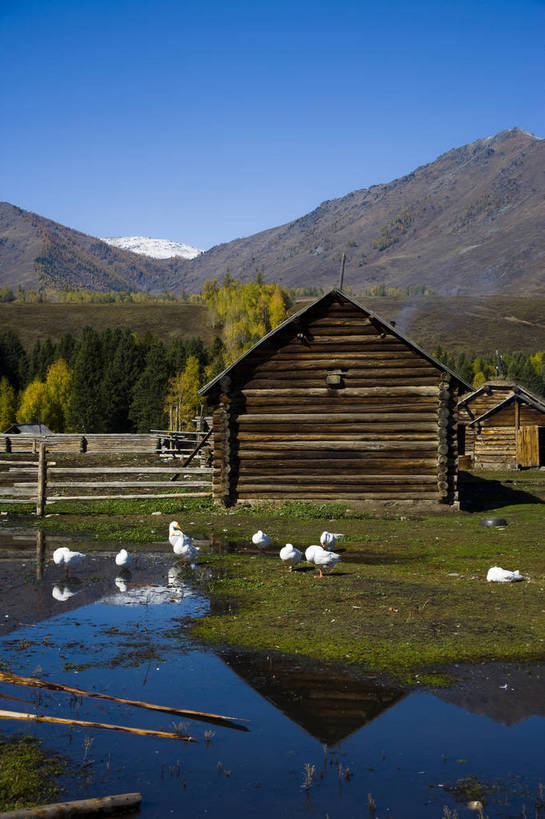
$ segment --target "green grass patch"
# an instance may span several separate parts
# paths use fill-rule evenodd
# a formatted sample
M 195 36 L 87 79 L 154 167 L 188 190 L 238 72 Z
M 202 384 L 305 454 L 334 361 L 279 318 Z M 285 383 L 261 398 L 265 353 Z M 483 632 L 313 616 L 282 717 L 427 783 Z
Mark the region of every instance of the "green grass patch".
M 345 505 L 290 502 L 223 509 L 207 498 L 178 501 L 109 501 L 77 506 L 68 511 L 40 522 L 46 532 L 80 535 L 99 541 L 148 544 L 162 542 L 168 550 L 168 522 L 175 517 L 188 534 L 209 537 L 216 547 L 236 547 L 235 553 L 209 554 L 201 552 L 199 563 L 212 569 L 212 579 L 201 582 L 212 603 L 212 614 L 194 621 L 193 634 L 206 643 L 272 650 L 364 666 L 405 679 L 439 685 L 452 662 L 542 660 L 545 655 L 545 472 L 534 470 L 519 473 L 462 475 L 464 497 L 473 500 L 475 511 L 417 515 L 390 509 L 387 517 L 355 512 Z M 278 557 L 278 550 L 288 541 L 303 550 L 312 543 L 318 543 L 321 531 L 326 528 L 346 535 L 337 545 L 343 556 L 334 573 L 323 579 L 316 578 L 314 568 L 304 563 L 299 571 L 288 574 Z M 529 579 L 516 585 L 486 583 L 486 573 L 492 565 L 519 570 Z M 259 527 L 269 534 L 274 545 L 264 555 L 251 546 L 251 536 Z M 479 525 L 485 514 L 506 517 L 509 525 L 502 530 Z
M 58 797 L 60 790 L 57 780 L 66 769 L 66 762 L 57 756 L 49 756 L 42 749 L 40 740 L 29 736 L 7 739 L 0 737 L 0 811 L 5 812 L 51 802 Z

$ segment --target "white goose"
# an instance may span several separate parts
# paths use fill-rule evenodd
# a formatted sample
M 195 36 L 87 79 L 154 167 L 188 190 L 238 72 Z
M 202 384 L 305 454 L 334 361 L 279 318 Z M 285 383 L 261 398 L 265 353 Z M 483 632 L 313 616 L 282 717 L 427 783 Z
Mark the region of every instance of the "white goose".
M 525 576 L 521 575 L 519 570 L 511 571 L 502 569 L 501 567 L 495 566 L 488 570 L 487 577 L 487 581 L 492 582 L 516 582 L 524 580 Z
M 296 548 L 291 544 L 288 543 L 280 550 L 279 554 L 281 559 L 288 567 L 288 571 L 292 571 L 294 566 L 295 566 L 301 561 L 302 557 L 302 552 Z
M 326 550 L 318 546 L 311 552 L 310 562 L 312 562 L 319 568 L 319 577 L 324 577 L 324 571 L 330 571 L 340 559 L 340 555 Z
M 68 575 L 68 571 L 70 567 L 74 568 L 80 565 L 84 560 L 86 556 L 82 552 L 72 551 L 66 547 L 59 547 L 53 554 L 53 560 L 56 565 L 64 565 L 66 571 L 66 575 Z
M 307 562 L 313 563 L 314 561 L 314 551 L 321 548 L 319 545 L 310 545 L 305 551 L 305 558 Z
M 320 542 L 323 548 L 331 552 L 335 547 L 337 539 L 335 534 L 327 531 L 323 531 L 320 538 Z
M 258 530 L 252 537 L 252 543 L 261 549 L 266 549 L 271 543 L 271 538 L 261 530 Z
M 172 521 L 169 528 L 169 540 L 173 547 L 173 550 L 176 555 L 181 557 L 187 562 L 193 560 L 199 551 L 199 548 L 193 545 L 192 538 L 188 535 L 183 533 L 177 521 Z
M 131 564 L 132 560 L 131 556 L 126 549 L 121 549 L 115 557 L 115 562 L 118 567 L 127 567 Z

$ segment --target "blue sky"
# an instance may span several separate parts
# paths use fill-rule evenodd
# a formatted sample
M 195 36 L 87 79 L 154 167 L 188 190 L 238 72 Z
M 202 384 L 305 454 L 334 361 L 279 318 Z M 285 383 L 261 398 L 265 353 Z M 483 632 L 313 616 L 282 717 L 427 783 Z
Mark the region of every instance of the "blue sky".
M 517 125 L 545 138 L 545 1 L 437 0 L 411 3 L 394 0 L 261 1 L 107 0 L 1 0 L 1 199 L 95 235 L 146 235 L 182 241 L 204 248 L 283 223 L 306 213 L 322 201 L 400 176 L 454 147 Z

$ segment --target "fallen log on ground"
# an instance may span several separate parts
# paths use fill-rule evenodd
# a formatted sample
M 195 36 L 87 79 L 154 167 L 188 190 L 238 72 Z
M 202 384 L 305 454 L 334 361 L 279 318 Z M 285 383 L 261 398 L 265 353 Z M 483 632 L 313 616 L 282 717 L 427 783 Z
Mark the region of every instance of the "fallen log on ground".
M 0 814 L 0 819 L 55 819 L 62 817 L 66 817 L 94 815 L 111 815 L 135 809 L 140 805 L 142 798 L 141 793 L 128 793 L 102 797 L 92 798 L 19 809 Z

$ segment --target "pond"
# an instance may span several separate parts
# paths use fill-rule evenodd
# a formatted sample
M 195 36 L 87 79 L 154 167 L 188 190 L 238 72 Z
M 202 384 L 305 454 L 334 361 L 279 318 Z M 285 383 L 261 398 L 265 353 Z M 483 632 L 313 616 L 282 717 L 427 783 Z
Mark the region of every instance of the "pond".
M 121 577 L 113 559 L 117 548 L 85 543 L 86 563 L 69 579 L 47 558 L 62 540 L 36 541 L 35 534 L 9 532 L 4 525 L 0 538 L 0 643 L 2 667 L 19 674 L 126 698 L 249 719 L 249 732 L 112 702 L 0 682 L 1 709 L 191 734 L 196 742 L 124 734 L 102 729 L 1 720 L 2 735 L 30 733 L 42 739 L 45 747 L 69 759 L 71 774 L 63 779 L 64 800 L 136 791 L 144 795 L 140 815 L 146 817 L 185 816 L 336 817 L 443 817 L 445 805 L 461 817 L 479 815 L 467 807 L 468 800 L 486 796 L 484 815 L 491 817 L 545 816 L 545 810 L 535 808 L 536 793 L 545 776 L 543 752 L 545 729 L 545 667 L 491 666 L 459 669 L 461 682 L 452 690 L 407 690 L 346 668 L 275 654 L 209 650 L 190 640 L 189 619 L 206 615 L 210 605 L 198 590 L 193 569 L 179 569 L 166 545 L 139 552 L 130 576 Z

